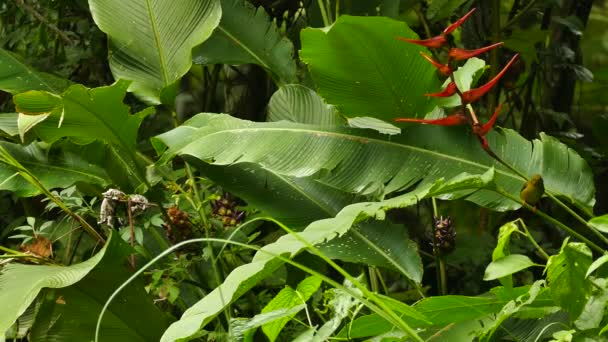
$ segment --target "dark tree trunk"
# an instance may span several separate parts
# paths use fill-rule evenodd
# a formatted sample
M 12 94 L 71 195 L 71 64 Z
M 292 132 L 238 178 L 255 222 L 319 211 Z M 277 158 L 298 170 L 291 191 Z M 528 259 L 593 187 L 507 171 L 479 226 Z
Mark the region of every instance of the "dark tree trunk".
M 576 81 L 578 79 L 573 66 L 582 64 L 582 52 L 580 49 L 580 36 L 573 33 L 571 29 L 564 24 L 553 21 L 550 26 L 550 51 L 553 58 L 546 61 L 545 77 L 546 81 L 543 93 L 543 107 L 557 112 L 570 113 L 573 103 Z M 561 17 L 559 18 L 575 17 L 579 19 L 583 26 L 586 26 L 593 3 L 593 0 L 564 0 L 562 6 L 553 10 L 552 14 L 552 18 Z

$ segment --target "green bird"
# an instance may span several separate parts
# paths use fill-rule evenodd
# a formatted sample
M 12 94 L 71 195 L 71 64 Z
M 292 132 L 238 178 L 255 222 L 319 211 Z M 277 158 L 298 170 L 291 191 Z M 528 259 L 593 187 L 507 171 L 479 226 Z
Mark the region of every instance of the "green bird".
M 543 179 L 540 174 L 536 174 L 531 177 L 531 179 L 525 183 L 520 192 L 520 196 L 523 202 L 528 204 L 531 206 L 535 206 L 539 201 L 543 195 L 545 191 Z

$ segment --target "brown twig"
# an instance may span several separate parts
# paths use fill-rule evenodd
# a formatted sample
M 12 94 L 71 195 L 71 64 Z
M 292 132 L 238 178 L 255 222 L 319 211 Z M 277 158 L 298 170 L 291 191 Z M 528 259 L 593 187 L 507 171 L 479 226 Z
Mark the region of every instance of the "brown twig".
M 49 22 L 46 18 L 35 9 L 31 6 L 25 3 L 24 0 L 15 0 L 16 4 L 32 15 L 38 20 L 48 27 L 58 35 L 67 44 L 73 44 L 70 38 L 54 24 Z

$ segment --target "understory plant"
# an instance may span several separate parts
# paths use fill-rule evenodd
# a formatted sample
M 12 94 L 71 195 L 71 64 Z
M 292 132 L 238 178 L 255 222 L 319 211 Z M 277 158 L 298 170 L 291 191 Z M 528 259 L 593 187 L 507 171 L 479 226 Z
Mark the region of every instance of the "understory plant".
M 607 216 L 597 214 L 595 183 L 587 152 L 562 136 L 542 133 L 530 140 L 523 136 L 526 109 L 519 97 L 543 86 L 532 67 L 541 51 L 541 40 L 525 38 L 534 5 L 492 3 L 493 36 L 471 44 L 474 27 L 490 11 L 480 2 L 381 1 L 365 4 L 335 1 L 273 2 L 234 0 L 139 1 L 89 0 L 87 8 L 72 8 L 65 2 L 17 2 L 0 8 L 15 19 L 0 21 L 0 32 L 11 31 L 0 50 L 0 104 L 5 113 L 0 114 L 0 199 L 8 204 L 0 221 L 0 339 L 39 341 L 361 341 L 602 341 L 608 327 Z M 560 16 L 553 19 L 567 28 L 575 25 Z M 96 73 L 114 81 L 94 83 Z M 63 66 L 54 71 L 44 60 Z M 544 34 L 547 45 L 558 38 Z M 28 20 L 41 24 L 35 33 Z M 561 10 L 564 4 L 546 4 Z

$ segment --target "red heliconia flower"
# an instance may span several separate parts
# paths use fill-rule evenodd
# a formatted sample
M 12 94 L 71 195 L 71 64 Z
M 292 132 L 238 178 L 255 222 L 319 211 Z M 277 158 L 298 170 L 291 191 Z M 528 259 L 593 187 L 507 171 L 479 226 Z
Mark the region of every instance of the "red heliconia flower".
M 425 96 L 434 97 L 449 97 L 453 95 L 457 92 L 457 87 L 455 83 L 454 82 L 450 82 L 443 91 L 436 93 L 429 93 L 425 94 Z
M 457 29 L 460 25 L 462 25 L 476 9 L 477 8 L 473 8 L 467 13 L 462 17 L 455 22 L 450 25 L 443 30 L 443 35 L 446 35 L 451 33 Z
M 467 20 L 470 15 L 475 11 L 475 8 L 469 11 L 469 12 L 452 24 L 443 30 L 442 34 L 434 37 L 422 40 L 411 39 L 400 37 L 395 37 L 397 39 L 411 43 L 429 48 L 439 48 L 447 44 L 446 35 L 451 33 L 459 27 L 463 22 Z
M 495 123 L 498 116 L 501 110 L 502 104 L 499 104 L 495 110 L 495 111 L 490 119 L 484 124 L 481 127 L 478 134 L 479 134 L 483 136 L 487 135 L 492 128 Z
M 462 100 L 463 104 L 468 104 L 476 101 L 488 92 L 491 88 L 497 84 L 501 77 L 505 74 L 507 70 L 515 61 L 518 58 L 519 54 L 515 54 L 511 60 L 507 64 L 494 78 L 482 86 L 462 93 Z
M 489 151 L 489 144 L 486 136 L 493 127 L 495 123 L 502 106 L 500 103 L 495 110 L 491 118 L 484 124 L 479 123 L 473 126 L 473 132 L 478 138 L 484 150 Z
M 451 67 L 447 64 L 442 64 L 436 61 L 429 56 L 425 54 L 421 51 L 420 53 L 425 59 L 431 63 L 438 69 L 441 74 L 448 76 L 452 73 L 452 71 Z
M 427 119 L 405 118 L 395 118 L 394 121 L 399 122 L 407 122 L 427 124 L 433 125 L 448 126 L 453 126 L 466 124 L 468 121 L 468 119 L 463 113 L 459 112 L 457 113 L 443 118 L 437 119 Z
M 429 48 L 438 48 L 444 46 L 447 42 L 446 38 L 442 35 L 440 35 L 427 39 L 423 40 L 419 40 L 411 39 L 400 37 L 396 37 L 396 39 L 404 41 Z
M 480 54 L 488 51 L 503 44 L 503 42 L 499 42 L 488 46 L 473 50 L 468 50 L 457 48 L 451 48 L 448 54 L 449 58 L 456 61 L 470 59 L 468 58 L 474 57 Z

